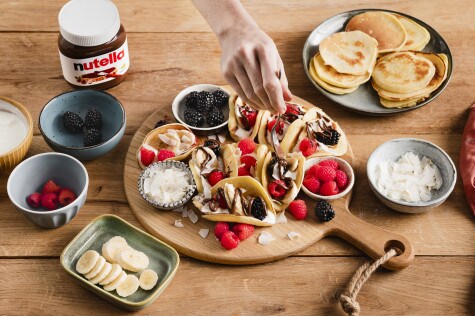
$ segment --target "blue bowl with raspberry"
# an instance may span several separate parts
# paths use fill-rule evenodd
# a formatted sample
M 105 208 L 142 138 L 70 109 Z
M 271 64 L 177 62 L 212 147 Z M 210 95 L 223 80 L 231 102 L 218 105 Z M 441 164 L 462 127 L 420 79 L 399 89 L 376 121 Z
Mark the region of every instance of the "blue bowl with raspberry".
M 49 152 L 33 156 L 25 160 L 16 167 L 9 176 L 7 184 L 7 192 L 9 197 L 15 208 L 32 222 L 42 227 L 49 228 L 57 228 L 63 226 L 73 219 L 84 204 L 86 200 L 89 181 L 87 170 L 81 162 L 73 157 L 62 153 Z
M 228 119 L 229 115 L 229 105 L 228 101 L 230 96 L 229 92 L 219 86 L 210 84 L 198 84 L 186 88 L 179 93 L 175 98 L 172 104 L 172 111 L 175 118 L 178 122 L 188 127 L 197 135 L 204 136 L 215 135 L 227 130 Z
M 106 154 L 118 145 L 124 134 L 126 126 L 126 119 L 125 110 L 121 103 L 112 95 L 103 91 L 89 90 L 80 90 L 63 93 L 53 98 L 43 107 L 39 117 L 39 129 L 48 145 L 55 151 L 67 154 L 81 160 L 92 160 Z
M 333 200 L 341 198 L 348 194 L 354 186 L 354 180 L 355 178 L 353 169 L 348 162 L 341 158 L 332 156 L 328 157 L 318 157 L 307 159 L 304 168 L 304 179 L 302 185 L 302 189 L 306 195 L 315 200 Z

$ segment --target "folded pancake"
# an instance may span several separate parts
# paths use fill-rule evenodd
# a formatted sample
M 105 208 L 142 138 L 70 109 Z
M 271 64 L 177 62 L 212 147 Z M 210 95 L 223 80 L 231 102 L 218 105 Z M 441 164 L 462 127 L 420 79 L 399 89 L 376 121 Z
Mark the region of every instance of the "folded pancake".
M 137 150 L 137 157 L 140 168 L 146 168 L 141 162 L 140 155 L 140 150 L 142 146 L 157 153 L 162 149 L 166 149 L 175 152 L 175 157 L 169 159 L 181 161 L 180 160 L 187 158 L 194 148 L 201 144 L 201 140 L 193 134 L 192 130 L 181 124 L 173 123 L 158 127 L 148 133 L 145 137 L 141 147 Z
M 373 88 L 378 92 L 378 95 L 388 101 L 397 101 L 418 100 L 418 102 L 426 98 L 441 85 L 446 78 L 447 74 L 447 69 L 448 63 L 447 56 L 443 54 L 436 54 L 419 52 L 415 52 L 415 54 L 423 56 L 433 64 L 435 68 L 435 73 L 428 85 L 424 88 L 407 93 L 396 93 L 388 91 L 382 88 L 372 81 Z M 384 103 L 389 104 L 388 102 Z
M 426 54 L 419 52 L 405 51 L 403 52 L 397 52 L 388 54 L 378 59 L 372 74 L 372 79 L 377 86 L 387 91 L 401 94 L 408 93 L 425 88 L 433 78 L 436 71 L 434 64 L 428 59 Z
M 338 95 L 341 95 L 353 92 L 354 91 L 359 87 L 357 86 L 356 86 L 352 88 L 343 88 L 331 85 L 321 79 L 318 75 L 315 69 L 313 58 L 309 64 L 309 73 L 312 79 L 321 87 L 327 91 Z
M 302 154 L 296 153 L 286 154 L 284 158 L 280 159 L 274 152 L 268 152 L 265 158 L 263 165 L 261 178 L 262 186 L 269 196 L 276 212 L 284 211 L 289 204 L 295 199 L 299 192 L 302 184 L 304 173 L 305 158 Z
M 222 171 L 226 177 L 235 177 L 239 174 L 237 171 L 238 167 L 236 158 L 233 153 L 233 150 L 229 148 L 230 144 L 227 144 L 222 146 L 217 150 L 213 150 L 213 148 L 204 146 L 199 146 L 192 151 L 191 159 L 189 161 L 189 166 L 192 172 L 199 193 L 203 193 L 207 199 L 209 198 L 211 193 L 211 186 L 207 179 L 211 172 L 217 170 Z M 215 151 L 219 152 L 219 156 L 215 154 Z
M 404 45 L 400 50 L 410 50 L 419 51 L 423 49 L 427 45 L 430 40 L 430 33 L 423 27 L 414 21 L 409 18 L 397 14 L 393 14 L 401 23 L 405 29 L 407 34 L 407 39 Z
M 304 106 L 296 103 L 290 102 L 286 102 L 286 111 L 281 117 L 280 125 L 276 127 L 276 131 L 279 141 L 283 141 L 282 140 L 286 134 L 292 134 L 297 132 L 291 126 L 292 123 L 297 120 L 303 118 L 308 109 Z M 258 134 L 258 143 L 265 145 L 270 149 L 268 150 L 273 150 L 271 134 L 272 127 L 273 127 L 277 120 L 278 115 L 272 113 L 268 111 L 263 111 L 263 114 L 260 123 Z
M 276 214 L 272 202 L 260 183 L 256 180 L 248 176 L 243 177 L 224 179 L 217 183 L 211 190 L 211 196 L 207 199 L 202 193 L 193 198 L 193 204 L 200 210 L 203 218 L 213 221 L 224 222 L 244 223 L 256 226 L 270 226 L 276 223 Z
M 263 111 L 259 111 L 254 109 L 250 106 L 244 103 L 244 101 L 235 94 L 229 98 L 229 112 L 228 127 L 231 137 L 237 142 L 242 139 L 249 138 L 254 139 L 257 135 Z
M 238 177 L 240 173 L 242 168 L 244 173 L 260 181 L 261 174 L 263 162 L 266 155 L 268 151 L 268 147 L 265 145 L 257 145 L 255 151 L 249 154 L 243 155 L 236 142 L 227 146 L 223 146 L 222 150 L 224 151 L 223 154 L 225 157 L 231 155 L 235 157 L 238 167 Z
M 318 76 L 324 81 L 332 85 L 343 88 L 353 88 L 358 86 L 368 81 L 371 77 L 371 73 L 369 72 L 364 75 L 357 75 L 343 74 L 336 71 L 335 69 L 328 65 L 325 65 L 324 62 L 319 53 L 317 53 L 313 59 L 313 63 Z
M 347 24 L 345 29 L 347 32 L 354 31 L 361 31 L 376 39 L 378 43 L 378 49 L 380 53 L 390 52 L 400 50 L 406 42 L 407 38 L 407 34 L 405 29 L 401 22 L 393 15 L 382 11 L 368 11 L 352 17 Z
M 319 46 L 319 52 L 325 64 L 330 66 L 340 73 L 356 75 L 365 75 L 371 71 L 378 54 L 378 43 L 374 38 L 360 31 L 354 31 L 350 32 L 343 32 L 335 33 L 322 40 Z
M 306 158 L 330 156 L 341 156 L 345 155 L 348 149 L 348 142 L 345 134 L 337 122 L 334 121 L 320 109 L 316 107 L 309 110 L 306 114 L 303 119 L 294 122 L 292 128 L 298 130 L 298 133 L 295 133 L 286 135 L 281 143 L 282 150 L 286 153 L 301 153 L 300 149 L 300 144 L 303 139 L 308 138 L 316 142 L 318 145 L 316 152 Z

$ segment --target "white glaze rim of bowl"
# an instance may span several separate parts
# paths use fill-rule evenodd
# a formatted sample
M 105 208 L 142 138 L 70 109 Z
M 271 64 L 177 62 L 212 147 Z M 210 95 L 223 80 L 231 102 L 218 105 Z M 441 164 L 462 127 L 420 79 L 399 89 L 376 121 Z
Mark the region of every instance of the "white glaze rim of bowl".
M 0 96 L 0 111 L 8 112 L 14 115 L 20 119 L 25 129 L 25 136 L 15 147 L 4 153 L 0 153 L 0 157 L 4 157 L 12 153 L 20 148 L 28 137 L 30 132 L 33 128 L 29 126 L 28 120 L 29 122 L 28 116 L 27 118 L 13 102 L 14 100 Z

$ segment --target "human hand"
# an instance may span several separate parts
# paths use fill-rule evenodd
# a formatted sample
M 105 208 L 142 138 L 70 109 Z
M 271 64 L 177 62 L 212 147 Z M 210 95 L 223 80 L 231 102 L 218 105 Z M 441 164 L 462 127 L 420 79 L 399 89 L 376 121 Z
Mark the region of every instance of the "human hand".
M 248 104 L 259 110 L 268 110 L 274 113 L 285 113 L 286 108 L 285 101 L 290 101 L 292 96 L 288 88 L 288 83 L 281 58 L 273 41 L 266 33 L 256 26 L 243 27 L 240 25 L 231 29 L 219 36 L 220 43 L 222 48 L 221 69 L 225 78 L 240 97 Z

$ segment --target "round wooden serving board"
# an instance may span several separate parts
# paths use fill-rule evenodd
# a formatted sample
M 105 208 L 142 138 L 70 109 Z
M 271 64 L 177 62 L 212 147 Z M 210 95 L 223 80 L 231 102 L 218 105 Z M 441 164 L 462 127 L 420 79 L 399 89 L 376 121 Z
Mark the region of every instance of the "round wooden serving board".
M 383 267 L 393 270 L 403 269 L 411 263 L 414 257 L 414 251 L 409 241 L 403 237 L 368 223 L 351 214 L 348 209 L 351 198 L 351 192 L 344 198 L 331 202 L 336 212 L 335 218 L 327 223 L 320 223 L 313 212 L 316 203 L 301 192 L 298 197 L 306 201 L 309 211 L 309 215 L 305 221 L 296 221 L 291 215 L 287 214 L 288 223 L 272 225 L 272 227 L 256 228 L 254 235 L 241 243 L 238 247 L 230 251 L 225 250 L 215 238 L 213 232 L 215 223 L 201 218 L 199 211 L 189 202 L 187 206 L 193 208 L 200 220 L 194 225 L 188 218 L 182 218 L 181 213 L 156 209 L 145 201 L 139 193 L 137 186 L 139 176 L 142 170 L 138 165 L 136 158 L 136 153 L 147 133 L 153 129 L 157 121 L 167 118 L 174 121 L 170 105 L 164 104 L 146 120 L 134 135 L 127 153 L 124 169 L 124 186 L 127 199 L 134 214 L 147 231 L 156 237 L 168 243 L 182 254 L 201 260 L 217 263 L 235 265 L 254 264 L 268 262 L 283 258 L 302 251 L 325 236 L 337 236 L 342 238 L 360 249 L 374 259 L 379 258 L 391 247 L 401 250 L 402 254 L 389 260 Z M 256 241 L 262 231 L 269 231 L 275 239 L 268 246 L 263 246 Z M 350 146 L 347 154 L 343 158 L 353 165 L 354 156 Z M 209 234 L 205 240 L 198 233 L 202 228 L 210 229 Z M 298 232 L 301 236 L 291 240 L 286 236 L 291 231 Z M 303 105 L 312 106 L 309 102 L 294 96 L 294 101 Z M 173 225 L 177 219 L 182 219 L 185 228 L 178 228 Z

